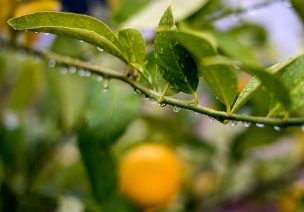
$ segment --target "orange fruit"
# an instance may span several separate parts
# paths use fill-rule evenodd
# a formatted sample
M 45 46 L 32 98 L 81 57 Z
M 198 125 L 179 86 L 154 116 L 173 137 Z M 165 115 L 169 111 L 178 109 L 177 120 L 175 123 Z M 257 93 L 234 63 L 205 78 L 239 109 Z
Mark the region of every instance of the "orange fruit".
M 119 169 L 120 190 L 127 196 L 132 199 L 144 208 L 155 207 L 159 207 L 168 204 L 177 193 L 179 189 L 181 175 L 180 170 L 180 166 L 177 157 L 171 149 L 165 146 L 158 144 L 144 144 L 138 146 L 131 150 L 122 158 Z

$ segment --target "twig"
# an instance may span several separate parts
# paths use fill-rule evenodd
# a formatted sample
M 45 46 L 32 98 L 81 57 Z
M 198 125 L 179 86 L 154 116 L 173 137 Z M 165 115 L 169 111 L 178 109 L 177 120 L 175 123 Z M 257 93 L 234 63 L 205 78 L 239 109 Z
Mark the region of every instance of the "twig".
M 263 2 L 260 2 L 249 7 L 245 8 L 241 8 L 233 9 L 229 8 L 225 10 L 221 13 L 220 14 L 216 14 L 213 16 L 211 16 L 208 18 L 207 19 L 208 22 L 214 22 L 219 20 L 230 16 L 233 15 L 237 16 L 242 14 L 247 13 L 250 11 L 255 10 L 269 6 L 276 3 L 285 1 L 287 0 L 267 0 Z
M 193 104 L 193 101 L 188 101 L 165 96 L 162 100 L 162 104 L 165 104 L 177 107 L 186 109 L 192 111 L 205 115 L 222 122 L 226 120 L 239 121 L 247 124 L 250 123 L 256 124 L 262 126 L 266 125 L 271 126 L 283 127 L 292 126 L 297 126 L 304 125 L 304 117 L 298 117 L 285 119 L 281 118 L 273 117 L 267 117 L 247 115 L 237 114 L 233 114 L 222 111 L 219 111 L 202 106 Z M 42 52 L 24 48 L 23 49 L 30 52 L 35 55 L 48 60 L 55 60 L 57 64 L 68 66 L 72 66 L 89 71 L 94 74 L 109 78 L 117 79 L 126 83 L 133 87 L 134 89 L 139 91 L 147 97 L 151 98 L 157 101 L 161 97 L 161 93 L 157 93 L 156 91 L 152 90 L 139 82 L 129 78 L 126 73 L 122 73 L 112 70 L 108 69 L 76 59 L 51 52 Z

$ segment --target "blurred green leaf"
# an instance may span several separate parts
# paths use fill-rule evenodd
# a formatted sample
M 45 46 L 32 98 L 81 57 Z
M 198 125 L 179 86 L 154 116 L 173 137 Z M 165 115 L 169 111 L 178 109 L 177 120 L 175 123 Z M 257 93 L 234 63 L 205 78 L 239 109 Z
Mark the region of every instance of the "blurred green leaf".
M 9 102 L 10 107 L 14 110 L 21 110 L 26 108 L 32 101 L 39 90 L 38 88 L 40 87 L 42 79 L 42 75 L 41 73 L 42 69 L 41 64 L 37 63 L 36 63 L 31 59 L 26 59 L 25 61 L 20 64 L 19 64 L 21 68 L 20 72 L 14 84 L 10 98 L 10 104 Z
M 283 107 L 284 107 L 285 111 L 289 111 L 289 110 L 291 106 L 291 102 L 289 94 L 287 89 L 278 78 L 274 75 L 268 72 L 258 68 L 254 67 L 243 66 L 242 63 L 240 68 L 240 70 L 245 72 L 259 79 L 264 87 L 278 100 Z M 204 61 L 205 65 L 209 65 L 209 66 L 222 64 L 223 65 L 233 65 L 239 63 L 231 59 L 226 57 L 220 56 L 216 56 L 218 57 L 214 57 L 206 58 Z
M 100 145 L 108 146 L 112 144 L 118 137 L 122 135 L 129 123 L 135 119 L 137 115 L 139 108 L 139 97 L 133 93 L 132 89 L 120 83 L 111 82 L 108 92 L 103 92 L 100 83 L 96 81 L 91 87 L 89 93 L 85 114 L 85 122 L 91 130 L 91 133 L 96 135 L 100 142 Z
M 297 13 L 301 19 L 302 21 L 303 24 L 304 22 L 304 12 L 303 10 L 304 6 L 304 2 L 301 0 L 291 0 L 291 3 L 294 9 Z
M 260 65 L 256 57 L 253 53 L 250 47 L 247 46 L 242 43 L 234 36 L 230 34 L 226 33 L 216 32 L 215 31 L 211 33 L 215 36 L 220 50 L 224 52 L 227 55 L 237 60 L 238 60 L 247 65 L 254 66 L 260 66 Z
M 141 34 L 138 30 L 129 28 L 127 29 L 123 29 L 118 32 L 118 38 L 121 44 L 126 51 L 128 58 L 129 63 L 136 63 L 140 65 L 141 66 L 143 66 L 145 62 L 145 41 Z
M 262 85 L 262 84 L 258 79 L 254 78 L 252 78 L 247 84 L 238 97 L 232 108 L 232 112 L 235 112 L 239 110 L 255 93 Z M 266 69 L 265 71 L 273 75 L 277 76 L 285 72 L 287 67 L 290 65 L 300 57 L 293 57 L 289 59 L 289 60 L 278 63 Z
M 31 14 L 22 16 L 14 18 L 9 20 L 8 23 L 11 26 L 16 30 L 28 30 L 36 32 L 42 32 L 51 33 L 59 35 L 63 35 L 71 37 L 85 41 L 105 50 L 107 52 L 116 56 L 124 61 L 127 61 L 127 59 L 118 40 L 115 35 L 110 28 L 100 21 L 94 18 L 88 16 L 76 14 L 60 12 L 38 12 Z
M 92 134 L 91 129 L 86 127 L 82 127 L 77 130 L 78 136 L 78 141 L 80 152 L 88 174 L 93 192 L 97 200 L 102 204 L 106 203 L 111 198 L 115 191 L 116 187 L 116 164 L 112 154 L 110 153 L 109 149 L 106 149 L 101 146 L 99 138 Z
M 250 45 L 250 47 L 258 47 L 264 44 L 266 44 L 268 37 L 267 31 L 266 31 L 265 27 L 259 24 L 255 23 L 247 22 L 245 22 L 240 25 L 234 27 L 229 30 L 228 33 L 230 36 L 234 36 L 234 37 L 242 42 L 241 45 L 244 45 L 245 48 L 249 48 L 243 44 L 245 44 L 245 43 Z M 255 55 L 254 54 L 252 59 L 253 59 L 257 61 L 257 59 Z
M 232 161 L 239 162 L 245 157 L 248 152 L 249 151 L 255 148 L 263 146 L 268 145 L 276 141 L 282 134 L 283 133 L 276 132 L 274 133 L 273 129 L 269 128 L 258 128 L 254 126 L 253 126 L 239 135 L 234 139 L 230 145 L 230 156 Z
M 115 11 L 111 18 L 114 22 L 119 24 L 122 23 L 135 14 L 151 2 L 153 1 L 151 0 L 122 0 L 117 11 Z
M 50 88 L 54 98 L 56 99 L 57 104 L 57 108 L 60 112 L 61 118 L 63 125 L 64 130 L 70 130 L 78 123 L 79 119 L 82 115 L 86 101 L 87 95 L 87 91 L 89 83 L 88 79 L 81 78 L 81 77 L 69 74 L 63 76 L 57 68 L 56 70 L 48 72 Z M 62 67 L 62 69 L 67 69 L 66 67 Z
M 157 32 L 155 37 L 154 46 L 154 54 L 156 59 L 156 63 L 161 74 L 173 87 L 175 89 L 182 92 L 192 94 L 196 91 L 199 79 L 198 76 L 198 70 L 196 64 L 194 60 L 188 51 L 176 42 L 171 35 L 165 32 Z M 166 29 L 170 29 L 174 28 L 174 19 L 173 19 L 171 7 L 169 7 L 164 14 L 160 22 L 159 26 L 159 30 Z
M 152 29 L 157 27 L 158 22 L 161 18 L 161 11 L 165 11 L 168 6 L 171 5 L 174 11 L 175 17 L 177 21 L 183 20 L 191 15 L 197 11 L 205 5 L 209 0 L 190 0 L 186 1 L 182 0 L 174 0 L 176 1 L 168 0 L 155 0 L 148 4 L 141 10 L 134 15 L 126 21 L 123 25 L 127 27 L 133 27 L 143 29 Z
M 303 99 L 304 93 L 304 70 L 303 72 L 304 66 L 304 56 L 301 56 L 286 68 L 280 78 L 283 83 L 287 88 L 289 92 L 291 99 L 292 104 L 291 109 L 291 111 L 295 111 L 303 107 L 304 105 L 304 97 Z M 274 100 L 273 104 L 271 106 L 269 114 L 272 115 L 282 115 L 284 111 L 282 107 L 278 101 Z

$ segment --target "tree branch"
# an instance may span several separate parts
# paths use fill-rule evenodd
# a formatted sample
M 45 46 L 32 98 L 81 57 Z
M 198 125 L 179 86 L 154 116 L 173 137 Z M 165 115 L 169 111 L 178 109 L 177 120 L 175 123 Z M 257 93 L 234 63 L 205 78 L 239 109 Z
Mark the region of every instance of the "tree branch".
M 255 10 L 269 6 L 276 3 L 285 1 L 287 0 L 265 0 L 267 1 L 260 2 L 249 7 L 245 8 L 241 8 L 233 9 L 229 8 L 225 10 L 221 13 L 220 14 L 216 14 L 207 18 L 207 21 L 212 22 L 214 22 L 224 18 L 228 17 L 232 15 L 240 15 L 246 13 L 247 13 L 250 11 Z
M 193 104 L 193 101 L 187 101 L 166 96 L 162 98 L 161 104 L 164 105 L 165 104 L 185 109 L 199 113 L 208 116 L 221 122 L 227 122 L 227 120 L 243 122 L 247 127 L 251 123 L 261 127 L 268 125 L 269 126 L 275 126 L 277 130 L 279 127 L 296 126 L 304 126 L 304 117 L 299 117 L 284 119 L 283 117 L 281 118 L 268 117 L 256 116 L 237 114 L 233 114 L 222 111 L 219 111 L 202 106 Z M 89 71 L 94 74 L 102 76 L 106 78 L 110 78 L 119 80 L 124 82 L 130 85 L 135 89 L 139 91 L 147 97 L 151 98 L 157 101 L 161 96 L 162 94 L 154 91 L 142 84 L 134 80 L 129 78 L 126 73 L 122 73 L 112 70 L 108 69 L 76 59 L 51 52 L 41 52 L 26 48 L 22 48 L 29 52 L 46 60 L 55 60 L 57 64 L 68 66 L 72 66 Z

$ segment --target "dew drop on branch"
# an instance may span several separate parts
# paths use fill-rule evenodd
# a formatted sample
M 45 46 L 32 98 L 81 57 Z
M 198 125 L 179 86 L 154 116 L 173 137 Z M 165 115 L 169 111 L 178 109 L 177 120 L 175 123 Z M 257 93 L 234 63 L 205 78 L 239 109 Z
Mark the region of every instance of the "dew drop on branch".
M 51 59 L 48 61 L 48 65 L 50 68 L 54 68 L 56 65 L 56 60 L 55 59 Z
M 97 49 L 99 52 L 103 52 L 105 50 L 99 47 L 97 47 Z
M 247 128 L 251 126 L 251 123 L 249 122 L 243 122 L 243 126 Z
M 238 123 L 238 121 L 234 120 L 232 121 L 231 122 L 231 126 L 236 126 Z
M 72 66 L 69 68 L 69 72 L 72 74 L 76 73 L 77 69 L 76 67 Z
M 166 105 L 166 103 L 159 103 L 160 108 L 161 107 L 165 107 Z
M 266 127 L 265 126 L 265 125 L 261 123 L 256 123 L 256 126 L 260 128 Z
M 176 106 L 173 106 L 173 112 L 179 112 L 180 110 L 180 108 Z
M 68 71 L 66 67 L 61 67 L 60 71 L 62 75 L 63 73 L 64 75 L 67 74 Z

